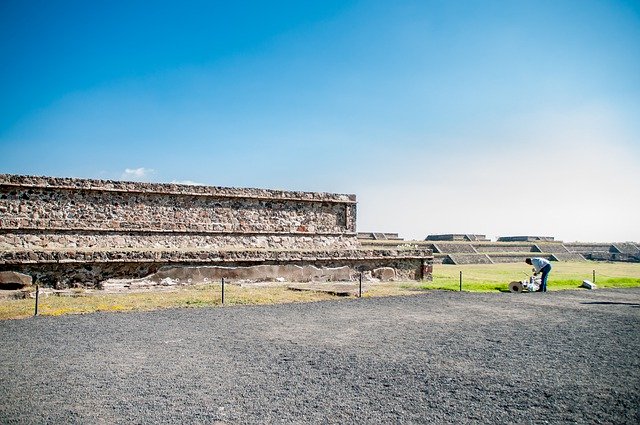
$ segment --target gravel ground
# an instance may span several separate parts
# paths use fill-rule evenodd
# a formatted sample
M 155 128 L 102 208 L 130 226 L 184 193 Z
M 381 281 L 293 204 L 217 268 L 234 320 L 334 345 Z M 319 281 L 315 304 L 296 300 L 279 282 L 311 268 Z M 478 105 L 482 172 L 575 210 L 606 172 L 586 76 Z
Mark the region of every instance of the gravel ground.
M 435 291 L 413 296 L 266 306 L 186 309 L 139 313 L 117 313 L 37 318 L 0 322 L 0 423 L 204 423 L 212 424 L 372 423 L 640 423 L 640 289 L 620 290 L 567 291 L 538 294 L 484 294 Z

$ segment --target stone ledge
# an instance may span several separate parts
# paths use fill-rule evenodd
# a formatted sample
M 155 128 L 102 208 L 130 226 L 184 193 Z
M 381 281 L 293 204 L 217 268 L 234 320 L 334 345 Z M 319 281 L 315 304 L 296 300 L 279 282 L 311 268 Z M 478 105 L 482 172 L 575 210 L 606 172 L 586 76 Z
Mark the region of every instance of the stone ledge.
M 291 228 L 284 227 L 266 230 L 262 230 L 235 228 L 231 228 L 223 230 L 206 230 L 203 225 L 184 226 L 184 228 L 178 229 L 159 228 L 155 229 L 143 228 L 144 222 L 138 226 L 124 227 L 79 227 L 57 225 L 25 226 L 17 224 L 14 219 L 9 220 L 5 219 L 0 219 L 0 233 L 15 232 L 41 232 L 54 233 L 58 232 L 62 233 L 79 232 L 102 233 L 127 233 L 150 234 L 179 234 L 226 235 L 249 236 L 255 235 L 266 236 L 270 235 L 281 236 L 346 236 L 355 237 L 357 233 L 348 231 L 344 232 L 328 231 L 292 231 Z M 167 226 L 174 224 L 167 222 Z M 190 230 L 189 227 L 195 227 Z
M 105 258 L 95 258 L 84 253 L 64 252 L 22 252 L 29 260 L 18 258 L 18 262 L 0 262 L 0 271 L 10 271 L 22 273 L 30 276 L 42 285 L 58 289 L 80 287 L 100 287 L 101 283 L 109 279 L 140 279 L 166 269 L 185 270 L 200 268 L 210 271 L 216 269 L 225 270 L 224 277 L 232 277 L 240 273 L 257 272 L 256 279 L 286 277 L 267 273 L 257 273 L 262 270 L 275 270 L 295 268 L 310 270 L 314 267 L 320 271 L 312 273 L 320 280 L 331 274 L 331 279 L 337 279 L 330 271 L 340 269 L 348 270 L 349 276 L 362 274 L 374 276 L 378 271 L 393 269 L 393 274 L 397 280 L 432 280 L 433 258 L 428 251 L 415 252 L 410 255 L 396 255 L 392 252 L 384 253 L 353 250 L 333 253 L 311 252 L 260 252 L 244 251 L 217 253 L 210 256 L 198 252 L 164 253 L 165 255 L 148 255 L 162 253 L 144 252 L 134 258 L 130 252 L 107 252 Z M 379 278 L 383 278 L 388 275 L 381 272 Z M 51 255 L 47 258 L 42 258 L 43 254 Z
M 264 262 L 268 261 L 297 262 L 352 260 L 374 260 L 387 259 L 410 260 L 433 259 L 432 251 L 426 250 L 325 250 L 284 251 L 270 250 L 228 250 L 224 251 L 214 250 L 182 250 L 178 251 L 152 250 L 59 250 L 52 251 L 41 250 L 0 251 L 0 264 L 7 264 L 76 263 L 128 263 L 151 262 L 181 263 L 186 262 L 200 263 L 219 262 Z
M 59 190 L 116 192 L 134 194 L 158 194 L 178 196 L 191 196 L 236 199 L 250 199 L 271 201 L 276 200 L 307 202 L 318 202 L 352 204 L 356 204 L 355 195 L 351 194 L 341 194 L 318 192 L 309 192 L 246 188 L 230 188 L 200 185 L 196 186 L 167 183 L 144 183 L 102 180 L 32 176 L 0 174 L 0 186 L 29 189 L 54 189 Z

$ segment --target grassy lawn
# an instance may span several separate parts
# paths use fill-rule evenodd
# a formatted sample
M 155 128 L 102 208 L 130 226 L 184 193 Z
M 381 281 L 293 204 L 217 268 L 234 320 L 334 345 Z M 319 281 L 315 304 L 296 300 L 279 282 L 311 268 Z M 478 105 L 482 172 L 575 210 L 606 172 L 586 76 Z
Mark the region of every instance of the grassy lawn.
M 85 296 L 40 296 L 39 315 L 81 314 L 102 311 L 139 311 L 175 308 L 221 307 L 221 284 L 207 285 L 184 287 L 169 291 L 153 291 L 141 293 L 117 294 L 96 294 Z M 434 265 L 433 282 L 394 282 L 365 285 L 364 297 L 377 297 L 409 294 L 433 289 L 459 291 L 459 272 L 463 272 L 463 290 L 488 292 L 507 291 L 509 282 L 525 278 L 531 272 L 531 267 L 524 263 L 518 264 L 462 265 Z M 552 262 L 553 269 L 549 277 L 549 290 L 577 289 L 585 278 L 591 280 L 596 269 L 596 284 L 600 287 L 640 287 L 640 264 L 588 262 Z M 225 305 L 247 305 L 321 301 L 338 298 L 325 293 L 287 290 L 286 285 L 253 285 L 243 286 L 228 284 L 225 288 Z M 13 300 L 0 298 L 0 320 L 29 317 L 34 313 L 34 299 Z
M 463 283 L 463 291 L 508 291 L 508 282 L 526 279 L 531 273 L 531 267 L 524 262 L 513 264 L 436 265 L 434 265 L 433 282 L 422 284 L 421 288 L 430 289 L 459 290 L 460 280 L 460 271 L 462 271 Z M 596 285 L 601 288 L 607 288 L 640 287 L 640 264 L 636 263 L 577 262 L 553 262 L 548 282 L 548 290 L 575 289 L 579 287 L 583 280 L 593 280 L 593 270 L 596 272 Z

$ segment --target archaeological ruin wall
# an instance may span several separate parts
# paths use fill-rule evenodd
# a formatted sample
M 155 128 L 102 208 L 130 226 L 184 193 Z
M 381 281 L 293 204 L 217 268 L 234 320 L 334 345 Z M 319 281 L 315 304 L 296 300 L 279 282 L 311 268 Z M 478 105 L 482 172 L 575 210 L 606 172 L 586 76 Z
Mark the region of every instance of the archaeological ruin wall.
M 430 277 L 432 256 L 429 250 L 403 251 L 362 249 L 356 237 L 356 195 L 341 194 L 142 183 L 0 174 L 0 270 L 21 271 L 57 287 L 78 284 L 98 285 L 105 279 L 116 277 L 142 277 L 165 267 L 220 267 L 227 268 L 288 265 L 326 269 L 344 267 L 369 273 L 382 268 L 392 268 L 397 279 L 421 279 Z
M 356 202 L 354 195 L 227 188 L 165 184 L 155 184 L 4 175 L 0 175 L 0 247 L 6 248 L 53 249 L 78 247 L 93 248 L 197 248 L 216 249 L 243 248 L 353 248 L 357 243 L 355 227 Z

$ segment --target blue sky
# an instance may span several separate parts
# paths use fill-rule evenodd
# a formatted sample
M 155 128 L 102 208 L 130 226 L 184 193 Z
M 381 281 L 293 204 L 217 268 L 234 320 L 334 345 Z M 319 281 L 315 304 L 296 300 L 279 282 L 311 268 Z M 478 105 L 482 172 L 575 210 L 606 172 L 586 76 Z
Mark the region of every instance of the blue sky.
M 568 241 L 640 240 L 640 55 L 640 1 L 543 0 L 483 1 L 204 1 L 159 2 L 1 0 L 0 11 L 0 172 L 58 176 L 355 193 L 358 197 L 358 230 L 398 232 L 406 238 L 422 238 L 431 233 L 480 233 L 493 237 L 520 234 L 550 235 Z

